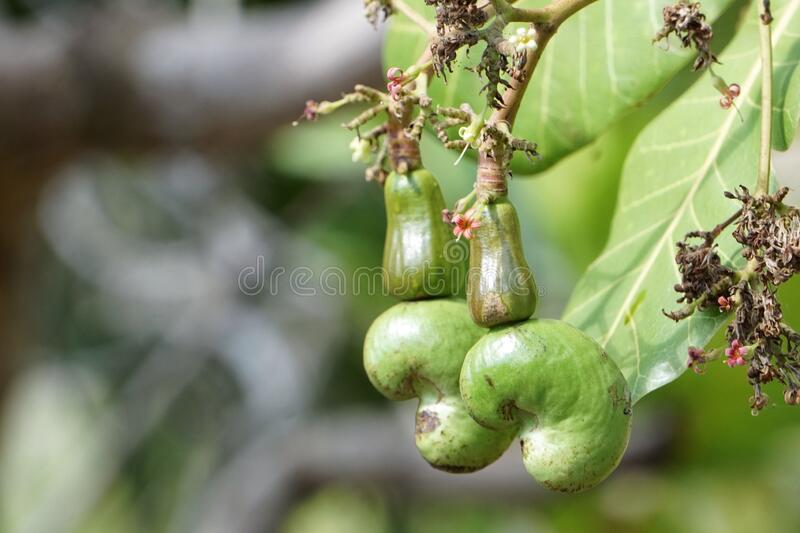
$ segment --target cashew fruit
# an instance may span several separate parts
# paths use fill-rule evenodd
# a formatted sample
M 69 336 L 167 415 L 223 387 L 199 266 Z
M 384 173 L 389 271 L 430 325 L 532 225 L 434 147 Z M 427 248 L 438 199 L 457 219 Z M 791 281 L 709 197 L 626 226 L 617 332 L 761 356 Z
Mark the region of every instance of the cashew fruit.
M 598 344 L 584 333 L 562 321 L 534 319 L 492 330 L 469 350 L 463 366 L 460 381 L 462 398 L 472 417 L 482 425 L 500 431 L 515 430 L 520 438 L 524 464 L 529 474 L 548 488 L 563 492 L 576 492 L 593 487 L 609 475 L 619 463 L 629 440 L 631 420 L 631 400 L 626 381 L 617 367 Z
M 438 183 L 431 173 L 424 169 L 418 169 L 406 174 L 390 173 L 385 182 L 384 187 L 387 227 L 383 259 L 385 289 L 388 293 L 402 300 L 411 300 L 433 297 L 450 296 L 456 292 L 456 280 L 461 279 L 458 273 L 458 264 L 447 260 L 445 253 L 446 244 L 452 239 L 449 227 L 442 220 L 442 211 L 446 206 Z
M 501 197 L 492 202 L 479 204 L 476 216 L 481 223 L 470 242 L 470 266 L 467 284 L 467 296 L 470 312 L 476 324 L 486 328 L 527 319 L 536 311 L 537 291 L 533 275 L 526 262 L 522 248 L 518 217 L 512 203 L 505 197 Z
M 419 399 L 416 415 L 415 439 L 417 448 L 425 460 L 438 469 L 450 472 L 470 472 L 481 469 L 494 461 L 503 453 L 515 436 L 513 429 L 494 431 L 481 426 L 473 420 L 467 412 L 459 394 L 459 379 L 462 363 L 468 350 L 485 332 L 471 321 L 464 302 L 453 298 L 399 303 L 374 320 L 366 336 L 364 350 L 364 364 L 368 377 L 377 390 L 391 400 Z

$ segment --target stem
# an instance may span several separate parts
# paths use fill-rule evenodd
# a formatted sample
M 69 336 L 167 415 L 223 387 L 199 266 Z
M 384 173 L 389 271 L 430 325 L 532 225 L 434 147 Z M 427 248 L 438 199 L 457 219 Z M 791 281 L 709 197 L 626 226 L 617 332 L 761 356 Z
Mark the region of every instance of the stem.
M 761 121 L 760 146 L 757 187 L 755 192 L 757 196 L 768 194 L 771 164 L 772 124 L 772 59 L 771 22 L 772 18 L 769 7 L 769 0 L 763 0 L 760 5 L 760 18 L 761 22 L 759 30 L 760 38 L 760 51 L 762 67 Z
M 477 195 L 477 188 L 473 188 L 469 194 L 457 201 L 454 210 L 454 214 L 463 214 L 476 197 Z
M 433 66 L 432 53 L 430 49 L 431 40 L 429 40 L 428 44 L 423 52 L 413 65 L 407 68 L 404 74 L 404 78 L 403 85 L 409 84 L 423 75 L 426 75 L 425 84 L 430 85 L 433 72 Z
M 498 21 L 503 25 L 512 21 L 533 23 L 538 35 L 536 50 L 528 51 L 520 82 L 512 79 L 511 86 L 503 94 L 503 107 L 494 110 L 486 124 L 498 126 L 510 135 L 518 110 L 535 69 L 549 41 L 564 21 L 581 9 L 595 2 L 597 0 L 554 0 L 547 6 L 537 9 L 523 9 L 515 8 L 506 0 L 492 0 L 492 5 L 496 12 Z M 490 154 L 480 151 L 478 161 L 477 188 L 490 195 L 507 195 L 507 171 L 506 167 L 507 161 L 503 158 L 493 158 Z
M 511 5 L 517 0 L 491 0 L 493 11 L 497 16 L 502 18 L 507 22 L 549 23 L 557 26 L 576 12 L 597 0 L 554 0 L 549 4 L 541 8 L 516 8 Z
M 519 8 L 510 8 L 508 21 L 519 22 L 542 23 L 550 23 L 557 27 L 565 20 L 581 9 L 597 0 L 554 0 L 552 3 L 542 8 L 531 9 Z
M 428 70 L 423 70 L 416 76 L 415 81 L 416 81 L 415 94 L 421 98 L 427 97 L 428 93 L 428 87 L 430 83 L 430 74 Z
M 498 15 L 510 21 L 533 22 L 539 36 L 537 41 L 538 47 L 535 51 L 529 51 L 523 72 L 522 82 L 512 83 L 512 87 L 505 91 L 503 97 L 503 108 L 495 111 L 489 121 L 493 123 L 503 121 L 508 122 L 510 130 L 513 125 L 518 109 L 533 73 L 549 41 L 563 22 L 579 10 L 593 3 L 598 0 L 555 0 L 550 4 L 540 9 L 526 9 L 514 8 L 505 0 L 494 0 L 495 8 L 502 11 L 498 11 Z
M 419 148 L 419 143 L 415 140 L 408 137 L 405 133 L 405 128 L 408 122 L 406 117 L 396 117 L 390 116 L 387 126 L 387 142 L 388 146 L 389 162 L 392 169 L 399 174 L 405 174 L 421 167 L 421 162 Z
M 527 52 L 526 62 L 523 71 L 521 82 L 511 81 L 512 87 L 508 88 L 503 94 L 503 107 L 494 111 L 489 120 L 490 123 L 505 121 L 512 127 L 518 110 L 533 73 L 540 59 L 546 45 L 555 32 L 555 28 L 551 29 L 536 26 L 539 37 L 537 42 L 538 46 L 536 50 Z
M 725 229 L 734 222 L 741 216 L 743 210 L 744 209 L 740 208 L 726 220 L 718 224 L 713 228 L 709 232 L 715 240 L 721 233 Z
M 436 30 L 429 22 L 429 21 L 412 8 L 403 0 L 391 0 L 392 7 L 407 17 L 429 35 L 432 37 L 437 35 Z

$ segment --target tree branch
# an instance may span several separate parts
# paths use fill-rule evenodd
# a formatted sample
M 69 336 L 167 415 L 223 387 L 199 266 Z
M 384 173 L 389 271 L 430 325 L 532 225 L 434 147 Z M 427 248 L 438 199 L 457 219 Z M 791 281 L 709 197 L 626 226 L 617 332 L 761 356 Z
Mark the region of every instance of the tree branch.
M 547 6 L 539 9 L 522 9 L 512 7 L 503 0 L 498 0 L 496 8 L 504 9 L 510 20 L 533 23 L 539 37 L 537 41 L 538 46 L 536 50 L 528 52 L 526 63 L 524 68 L 522 82 L 512 82 L 512 87 L 504 92 L 503 99 L 503 108 L 495 111 L 488 122 L 497 122 L 506 121 L 512 128 L 520 104 L 537 65 L 549 41 L 564 21 L 581 9 L 593 3 L 598 0 L 556 0 Z

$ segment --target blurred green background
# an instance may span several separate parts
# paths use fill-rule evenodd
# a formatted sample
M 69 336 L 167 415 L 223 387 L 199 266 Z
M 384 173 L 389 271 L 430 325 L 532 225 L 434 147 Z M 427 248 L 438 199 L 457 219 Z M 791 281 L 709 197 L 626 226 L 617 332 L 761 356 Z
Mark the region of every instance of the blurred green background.
M 0 532 L 349 532 L 684 531 L 800 531 L 800 471 L 798 414 L 782 403 L 780 389 L 768 390 L 776 401 L 756 418 L 750 415 L 745 371 L 715 363 L 701 376 L 689 373 L 636 405 L 632 443 L 620 469 L 598 488 L 573 497 L 547 493 L 524 473 L 516 445 L 494 466 L 465 477 L 430 470 L 413 447 L 413 405 L 390 404 L 371 388 L 361 367 L 361 343 L 370 322 L 393 302 L 385 296 L 326 290 L 319 273 L 338 267 L 348 281 L 359 267 L 379 265 L 385 227 L 381 192 L 348 157 L 349 134 L 338 125 L 355 110 L 292 128 L 306 98 L 331 99 L 356 82 L 381 85 L 380 36 L 361 19 L 358 0 L 320 0 L 315 2 L 3 0 L 0 31 L 0 178 L 3 184 L 0 277 L 2 347 L 2 432 L 0 436 Z M 538 176 L 514 176 L 510 189 L 523 221 L 526 254 L 543 292 L 539 316 L 558 317 L 578 276 L 603 247 L 616 199 L 617 181 L 627 150 L 641 127 L 695 80 L 688 72 L 592 144 Z M 423 157 L 452 203 L 473 186 L 474 164 L 442 149 L 431 135 L 423 140 Z M 787 322 L 800 328 L 800 284 L 795 280 L 781 289 Z M 776 171 L 784 184 L 797 186 L 798 149 L 776 158 Z M 310 272 L 311 283 L 289 277 L 299 268 Z M 286 271 L 275 284 L 270 275 Z

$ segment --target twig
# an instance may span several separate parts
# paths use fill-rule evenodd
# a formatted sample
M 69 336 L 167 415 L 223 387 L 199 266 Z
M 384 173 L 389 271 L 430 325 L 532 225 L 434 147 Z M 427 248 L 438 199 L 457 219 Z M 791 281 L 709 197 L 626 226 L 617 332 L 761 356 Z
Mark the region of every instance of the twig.
M 581 9 L 597 0 L 554 0 L 552 3 L 542 8 L 527 9 L 510 7 L 506 16 L 507 20 L 516 22 L 547 23 L 557 26 L 572 15 Z
M 430 24 L 429 21 L 412 8 L 403 0 L 392 0 L 392 7 L 407 17 L 430 36 L 433 37 L 437 35 L 436 30 L 433 25 Z
M 724 221 L 718 224 L 708 232 L 712 237 L 715 240 L 722 232 L 726 228 L 740 217 L 744 209 L 740 208 L 727 219 Z
M 760 42 L 760 51 L 762 67 L 761 121 L 760 146 L 757 187 L 755 191 L 756 195 L 768 194 L 771 162 L 772 126 L 772 58 L 771 22 L 772 17 L 768 0 L 763 0 L 760 4 L 760 22 L 759 26 Z
M 523 9 L 511 7 L 505 0 L 499 0 L 495 4 L 496 8 L 502 8 L 506 10 L 502 15 L 508 20 L 534 23 L 539 36 L 537 40 L 538 48 L 529 52 L 524 68 L 522 82 L 512 83 L 512 87 L 504 92 L 503 99 L 503 108 L 495 111 L 489 121 L 491 123 L 506 121 L 512 127 L 518 109 L 533 73 L 550 39 L 565 20 L 581 9 L 595 2 L 597 0 L 556 0 L 541 9 Z

